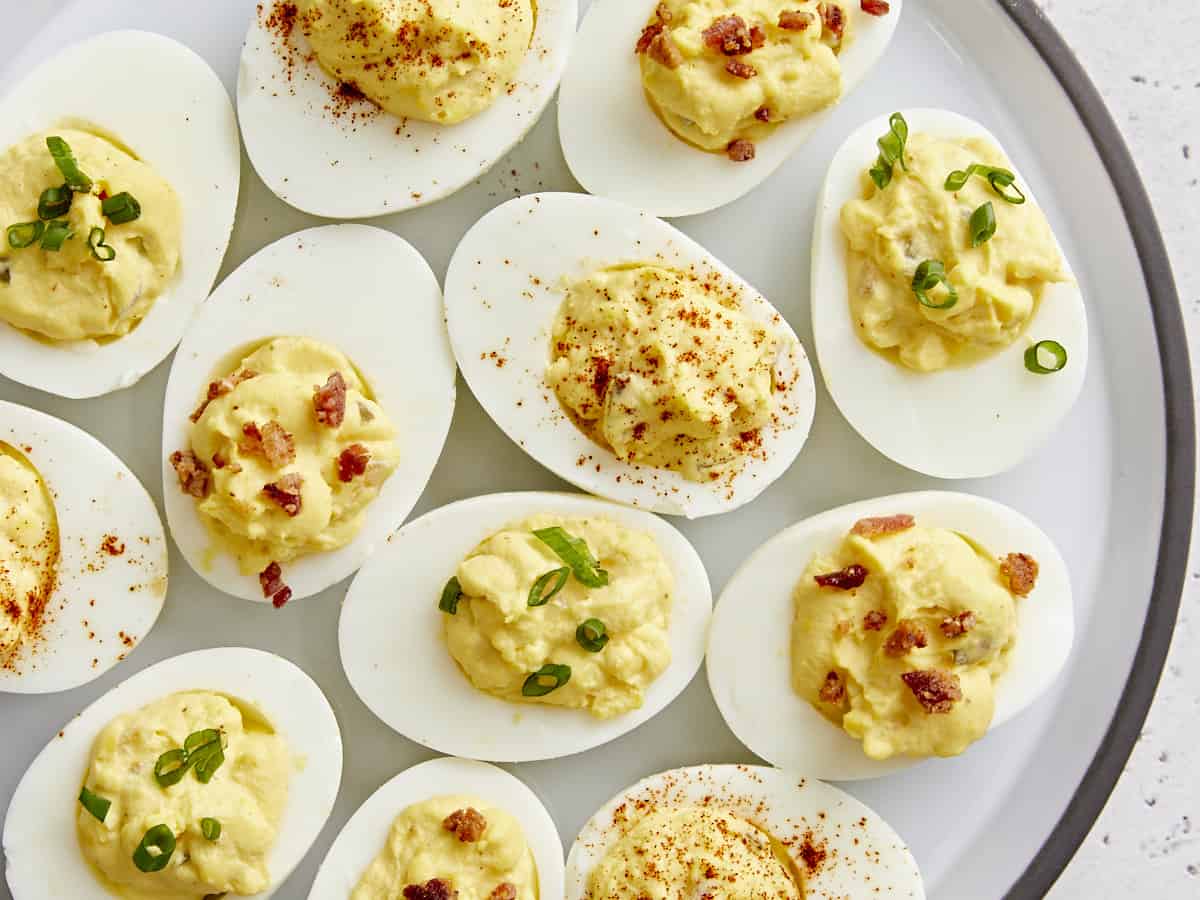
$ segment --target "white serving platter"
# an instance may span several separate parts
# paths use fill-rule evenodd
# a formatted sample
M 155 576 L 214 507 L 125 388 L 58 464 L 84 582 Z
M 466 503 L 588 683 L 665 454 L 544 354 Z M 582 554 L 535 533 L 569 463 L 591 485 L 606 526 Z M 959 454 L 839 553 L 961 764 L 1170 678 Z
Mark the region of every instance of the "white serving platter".
M 775 301 L 811 352 L 808 251 L 816 198 L 829 158 L 847 135 L 866 119 L 907 106 L 938 106 L 961 111 L 993 129 L 1033 184 L 1090 300 L 1092 359 L 1081 399 L 1058 433 L 1027 462 L 999 478 L 958 482 L 954 488 L 993 497 L 1030 516 L 1057 542 L 1074 576 L 1077 645 L 1059 684 L 1043 701 L 954 760 L 927 763 L 894 777 L 847 786 L 909 841 L 934 899 L 1041 897 L 1073 853 L 1110 791 L 1139 730 L 1164 659 L 1182 584 L 1194 483 L 1194 415 L 1175 293 L 1156 225 L 1123 143 L 1089 82 L 1029 0 L 908 0 L 895 40 L 878 70 L 829 116 L 807 145 L 753 193 L 719 211 L 674 222 Z M 295 661 L 321 685 L 338 714 L 346 749 L 345 777 L 333 815 L 307 858 L 275 896 L 303 899 L 330 843 L 358 806 L 396 771 L 433 755 L 391 732 L 354 695 L 337 659 L 336 625 L 346 582 L 282 612 L 222 596 L 199 580 L 173 550 L 171 591 L 159 625 L 129 661 L 85 688 L 43 697 L 0 696 L 0 808 L 6 807 L 20 775 L 56 727 L 116 683 L 162 657 L 226 643 L 261 647 Z M 854 434 L 819 384 L 816 421 L 808 445 L 790 471 L 753 503 L 731 514 L 679 525 L 700 551 L 717 592 L 752 550 L 776 532 L 816 512 L 872 496 L 945 487 L 886 460 Z M 566 845 L 606 799 L 648 774 L 677 766 L 753 760 L 724 725 L 701 675 L 668 710 L 621 739 L 587 754 L 513 769 L 546 800 Z M 191 46 L 213 66 L 232 95 L 252 0 L 77 1 L 63 4 L 13 4 L 0 37 L 6 83 L 57 47 L 104 30 L 130 26 L 163 32 Z M 483 178 L 439 204 L 372 222 L 397 231 L 421 251 L 441 278 L 457 241 L 485 212 L 518 193 L 577 189 L 563 162 L 551 110 L 520 146 Z M 497 429 L 463 388 L 444 456 L 414 515 L 464 497 L 504 490 L 565 489 Z M 86 428 L 118 453 L 146 485 L 158 485 L 164 364 L 134 388 L 96 401 L 64 401 L 0 380 L 0 397 L 44 410 Z M 316 222 L 275 199 L 243 161 L 243 198 L 224 274 L 269 242 Z

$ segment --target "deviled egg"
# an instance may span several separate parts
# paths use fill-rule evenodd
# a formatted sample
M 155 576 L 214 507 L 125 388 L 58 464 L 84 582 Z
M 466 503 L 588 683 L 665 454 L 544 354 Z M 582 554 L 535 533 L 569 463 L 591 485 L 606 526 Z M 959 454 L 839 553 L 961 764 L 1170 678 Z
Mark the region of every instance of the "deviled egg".
M 554 822 L 538 797 L 522 781 L 493 765 L 464 759 L 447 757 L 424 762 L 396 775 L 372 794 L 344 827 L 320 866 L 308 900 L 371 900 L 401 896 L 423 898 L 458 897 L 462 900 L 536 900 L 562 897 L 564 880 L 563 849 Z
M 575 51 L 564 76 L 559 103 L 559 130 L 565 158 L 574 176 L 591 193 L 630 203 L 664 218 L 699 214 L 733 202 L 763 182 L 807 141 L 824 120 L 830 109 L 869 74 L 888 46 L 901 14 L 902 1 L 808 0 L 603 0 L 592 4 L 581 27 Z
M 8 883 L 16 900 L 35 900 L 49 896 L 99 900 L 125 892 L 141 897 L 199 897 L 215 894 L 271 896 L 305 855 L 331 811 L 341 779 L 342 747 L 335 715 L 317 685 L 293 664 L 269 653 L 249 649 L 223 648 L 183 654 L 149 667 L 103 695 L 59 731 L 25 772 L 8 808 L 3 837 Z
M 155 624 L 167 592 L 168 557 L 164 532 L 155 505 L 136 477 L 111 451 L 81 429 L 38 411 L 0 400 L 0 692 L 42 693 L 66 690 L 91 681 L 125 658 Z
M 1024 176 L 1010 162 L 993 135 L 969 118 L 941 110 L 916 108 L 871 121 L 855 132 L 835 155 L 818 204 L 812 263 L 812 311 L 817 354 L 828 391 L 849 423 L 884 455 L 918 472 L 942 478 L 987 477 L 1017 466 L 1042 444 L 1071 409 L 1082 388 L 1088 361 L 1087 317 L 1083 296 L 1065 255 Z
M 560 477 L 596 495 L 657 512 L 694 518 L 729 511 L 749 502 L 787 470 L 806 442 L 814 414 L 816 386 L 802 345 L 780 313 L 754 289 L 688 237 L 652 216 L 615 202 L 576 194 L 547 193 L 522 197 L 494 209 L 467 233 L 452 259 L 446 281 L 446 312 L 452 345 L 467 382 L 491 418 L 531 456 Z
M 133 385 L 172 351 L 211 289 L 226 250 L 233 225 L 240 182 L 240 144 L 233 108 L 217 76 L 199 56 L 172 39 L 144 32 L 116 30 L 68 47 L 30 72 L 0 102 L 0 310 L 0 373 L 21 383 L 69 398 L 93 397 Z
M 455 402 L 455 368 L 446 337 L 438 282 L 418 251 L 392 233 L 360 225 L 319 227 L 284 238 L 255 255 L 224 281 L 188 332 L 173 365 L 164 404 L 163 475 L 168 523 L 184 556 L 202 577 L 226 593 L 279 606 L 319 592 L 352 573 L 404 520 L 427 484 L 447 435 Z
M 574 36 L 578 14 L 575 0 L 302 0 L 261 2 L 244 43 L 238 86 L 238 112 L 250 159 L 267 186 L 285 202 L 308 213 L 333 218 L 373 217 L 422 206 L 448 196 L 485 173 L 534 126 L 556 90 Z
M 657 714 L 686 687 L 700 667 L 711 606 L 710 586 L 700 556 L 678 531 L 654 515 L 581 495 L 536 492 L 488 495 L 445 506 L 407 524 L 358 572 L 343 603 L 339 627 L 340 656 L 349 681 L 366 705 L 397 732 L 440 752 L 504 762 L 548 759 L 581 752 L 619 737 Z
M 567 861 L 566 900 L 636 900 L 643 897 L 721 897 L 727 900 L 882 897 L 924 899 L 921 872 L 903 841 L 880 816 L 850 796 L 822 782 L 766 767 L 708 765 L 669 771 L 649 777 L 615 797 L 591 818 L 575 841 Z
M 964 494 L 929 492 L 886 497 L 845 506 L 807 519 L 772 538 L 744 563 L 723 592 L 713 619 L 707 658 L 708 680 L 718 707 L 731 729 L 753 752 L 776 765 L 836 781 L 872 778 L 907 767 L 926 757 L 955 755 L 1035 702 L 1054 682 L 1070 654 L 1074 628 L 1070 581 L 1065 563 L 1050 538 L 1024 516 L 994 501 Z M 746 653 L 754 652 L 757 665 L 745 667 Z

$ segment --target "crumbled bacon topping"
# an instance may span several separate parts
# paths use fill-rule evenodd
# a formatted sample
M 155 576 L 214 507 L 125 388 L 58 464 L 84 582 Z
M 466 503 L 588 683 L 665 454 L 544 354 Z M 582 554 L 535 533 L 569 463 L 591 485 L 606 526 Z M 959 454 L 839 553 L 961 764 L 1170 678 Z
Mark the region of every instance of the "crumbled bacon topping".
M 947 617 L 940 623 L 940 631 L 948 638 L 956 638 L 966 633 L 975 627 L 978 619 L 972 611 L 965 611 L 955 616 Z
M 635 46 L 635 54 L 643 54 L 647 52 L 651 44 L 656 37 L 663 32 L 665 27 L 662 22 L 653 22 L 644 28 Z
M 169 459 L 176 472 L 181 489 L 185 493 L 197 499 L 202 499 L 207 496 L 211 481 L 210 471 L 204 463 L 199 460 L 193 452 L 189 451 L 175 451 Z
M 458 896 L 458 891 L 452 888 L 449 882 L 436 878 L 430 880 L 423 885 L 417 884 L 409 885 L 404 888 L 402 893 L 405 900 L 455 900 Z
M 261 430 L 254 422 L 243 424 L 243 436 L 238 443 L 238 448 L 241 453 L 247 455 L 258 455 L 264 457 L 270 466 L 279 469 L 296 459 L 293 436 L 289 433 L 277 422 L 272 420 L 266 423 Z
M 467 807 L 453 812 L 446 817 L 442 823 L 443 828 L 453 834 L 462 843 L 474 843 L 479 841 L 487 827 L 487 820 L 479 811 L 471 807 Z
M 854 535 L 868 538 L 872 538 L 901 532 L 910 529 L 915 526 L 915 520 L 913 516 L 906 514 L 899 514 L 894 516 L 864 518 L 855 523 L 851 531 Z
M 340 372 L 335 371 L 329 377 L 323 387 L 314 387 L 314 394 L 313 399 L 316 418 L 318 422 L 333 428 L 339 428 L 344 421 L 345 413 L 347 386 L 344 378 Z
M 890 3 L 885 0 L 861 0 L 860 6 L 863 11 L 869 15 L 880 17 L 887 15 L 890 11 Z
M 950 712 L 954 704 L 962 699 L 962 692 L 957 675 L 936 669 L 911 671 L 901 674 L 901 678 L 928 714 L 944 714 Z
M 754 159 L 756 154 L 756 149 L 753 142 L 743 139 L 736 139 L 727 146 L 726 151 L 729 159 L 735 162 L 746 162 Z
M 262 493 L 282 508 L 289 517 L 295 517 L 301 511 L 302 505 L 300 492 L 303 482 L 303 476 L 298 473 L 289 473 L 275 482 L 266 484 L 262 489 Z
M 870 572 L 864 566 L 857 564 L 852 564 L 839 571 L 814 576 L 815 582 L 821 587 L 827 587 L 842 590 L 849 590 L 861 587 Z
M 283 582 L 281 568 L 278 562 L 272 561 L 259 575 L 260 583 L 264 597 L 271 599 L 273 606 L 277 609 L 282 607 L 292 598 L 292 589 Z
M 768 123 L 770 122 L 770 110 L 765 106 L 761 106 L 755 111 L 754 116 L 755 119 L 761 122 Z
M 737 15 L 717 17 L 702 33 L 705 45 L 727 56 L 743 55 L 751 52 L 755 47 L 751 32 L 744 19 Z
M 1007 579 L 1010 591 L 1014 594 L 1020 596 L 1027 596 L 1035 587 L 1039 572 L 1039 565 L 1033 557 L 1023 553 L 1010 553 L 1001 561 L 1000 570 L 1001 575 Z
M 754 67 L 739 60 L 731 59 L 726 62 L 725 68 L 726 72 L 735 77 L 743 79 L 749 79 L 757 76 L 758 72 Z
M 646 54 L 652 59 L 667 68 L 672 69 L 678 68 L 683 62 L 683 55 L 669 33 L 664 31 L 653 38 Z
M 766 32 L 760 25 L 753 25 L 750 29 L 751 47 L 753 51 L 761 48 L 766 44 Z
M 802 31 L 807 29 L 812 23 L 812 18 L 808 13 L 797 10 L 785 10 L 780 13 L 778 21 L 779 28 L 783 30 L 796 31 Z
M 841 6 L 836 3 L 824 2 L 819 5 L 819 10 L 822 17 L 824 30 L 828 32 L 834 38 L 833 43 L 835 47 L 840 44 L 845 32 L 845 15 Z
M 190 420 L 194 423 L 198 422 L 210 403 L 220 397 L 229 393 L 241 383 L 257 376 L 257 372 L 250 370 L 243 370 L 209 384 L 206 398 L 190 416 Z
M 897 657 L 906 655 L 915 648 L 924 648 L 928 645 L 926 633 L 921 626 L 910 620 L 902 619 L 897 622 L 897 626 L 884 642 L 883 649 L 888 656 Z
M 497 886 L 489 895 L 487 900 L 516 900 L 517 896 L 517 892 L 515 886 L 507 881 Z
M 880 631 L 888 621 L 888 617 L 886 613 L 880 610 L 871 610 L 864 616 L 863 625 L 864 629 L 868 631 Z
M 831 704 L 839 704 L 844 700 L 846 692 L 845 684 L 840 674 L 836 671 L 829 671 L 819 693 L 819 699 L 823 702 Z
M 354 477 L 363 475 L 366 471 L 370 456 L 369 452 L 363 444 L 355 443 L 346 447 L 338 457 L 338 472 L 340 481 L 347 483 L 351 482 Z

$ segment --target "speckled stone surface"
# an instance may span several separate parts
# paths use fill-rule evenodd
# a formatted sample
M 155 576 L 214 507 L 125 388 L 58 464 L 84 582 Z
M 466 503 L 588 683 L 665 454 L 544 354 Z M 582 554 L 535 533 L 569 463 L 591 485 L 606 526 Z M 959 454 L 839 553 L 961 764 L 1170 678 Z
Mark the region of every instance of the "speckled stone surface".
M 1200 383 L 1200 223 L 1200 54 L 1200 5 L 1184 0 L 1039 0 L 1041 6 L 1075 51 L 1100 90 L 1126 138 L 1151 195 L 1169 249 L 1189 331 L 1194 383 Z M 1049 896 L 1054 900 L 1081 898 L 1200 898 L 1200 656 L 1195 648 L 1200 637 L 1200 542 L 1193 536 L 1191 571 L 1167 669 L 1139 743 L 1112 798 L 1087 841 Z

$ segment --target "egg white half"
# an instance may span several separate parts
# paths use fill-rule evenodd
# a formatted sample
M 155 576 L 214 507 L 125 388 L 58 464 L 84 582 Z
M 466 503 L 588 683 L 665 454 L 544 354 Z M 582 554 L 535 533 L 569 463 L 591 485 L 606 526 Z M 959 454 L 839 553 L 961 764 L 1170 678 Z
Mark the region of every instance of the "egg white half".
M 787 470 L 806 442 L 815 411 L 815 383 L 805 350 L 784 317 L 752 287 L 694 241 L 661 220 L 620 203 L 579 194 L 545 193 L 516 198 L 491 211 L 467 233 L 451 260 L 446 281 L 446 315 L 455 356 L 473 392 L 495 423 L 534 458 L 561 478 L 595 495 L 657 512 L 694 518 L 730 511 L 752 500 Z M 708 485 L 689 481 L 677 472 L 629 464 L 592 441 L 568 418 L 545 381 L 554 319 L 563 299 L 563 279 L 583 277 L 598 268 L 632 262 L 652 262 L 715 277 L 740 293 L 743 314 L 791 341 L 777 363 L 780 383 L 788 386 L 773 395 L 778 409 L 778 424 L 763 430 L 764 459 L 749 458 L 734 481 Z
M 451 757 L 443 757 L 416 765 L 396 775 L 374 792 L 345 825 L 323 861 L 308 897 L 312 900 L 346 900 L 373 860 L 384 847 L 394 819 L 409 806 L 439 795 L 459 794 L 474 795 L 507 812 L 519 822 L 536 864 L 540 898 L 557 898 L 563 895 L 564 876 L 563 849 L 554 821 L 538 796 L 520 780 L 500 768 L 483 762 Z
M 338 550 L 304 556 L 284 565 L 284 581 L 292 588 L 294 601 L 319 592 L 350 575 L 404 521 L 426 486 L 444 444 L 455 406 L 455 371 L 442 316 L 441 291 L 427 263 L 410 244 L 388 231 L 361 225 L 333 225 L 297 232 L 263 249 L 229 276 L 204 306 L 176 354 L 166 392 L 162 451 L 165 506 L 171 533 L 187 561 L 211 585 L 231 595 L 265 603 L 257 575 L 241 575 L 231 554 L 209 551 L 213 544 L 192 498 L 182 492 L 168 456 L 188 446 L 189 418 L 219 365 L 235 351 L 277 336 L 306 336 L 326 343 L 343 352 L 360 371 L 396 428 L 401 462 L 365 512 L 364 526 L 353 542 Z
M 154 626 L 167 593 L 168 556 L 164 530 L 155 505 L 135 475 L 106 446 L 75 426 L 35 410 L 0 400 L 0 441 L 16 449 L 36 468 L 53 496 L 61 538 L 57 583 L 39 636 L 22 644 L 0 672 L 0 692 L 45 693 L 65 690 L 90 682 L 124 659 Z M 105 551 L 104 543 L 110 537 L 113 552 Z
M 3 835 L 7 880 L 16 900 L 42 900 L 47 897 L 69 897 L 73 900 L 110 900 L 111 895 L 95 876 L 78 847 L 76 824 L 79 795 L 95 738 L 112 719 L 172 693 L 190 690 L 213 691 L 241 700 L 260 711 L 286 743 L 295 763 L 278 838 L 267 859 L 273 887 L 255 897 L 270 898 L 302 859 L 327 820 L 339 788 L 342 769 L 342 743 L 336 718 L 320 688 L 295 665 L 273 654 L 246 648 L 219 648 L 188 653 L 162 661 L 134 675 L 92 703 L 58 732 L 30 765 L 16 789 L 7 812 Z
M 858 519 L 904 513 L 913 514 L 919 526 L 947 528 L 967 535 L 998 556 L 1011 552 L 1030 553 L 1041 566 L 1035 590 L 1017 601 L 1017 637 L 1006 672 L 995 682 L 995 709 L 992 728 L 1002 725 L 1036 701 L 1056 680 L 1070 654 L 1074 633 L 1074 615 L 1070 580 L 1066 564 L 1051 539 L 1025 516 L 995 501 L 971 495 L 945 492 L 923 492 L 883 497 L 826 511 L 784 530 L 755 551 L 734 575 L 720 597 L 713 619 L 707 655 L 707 674 L 713 696 L 728 726 L 752 752 L 775 765 L 837 782 L 874 778 L 917 765 L 923 760 L 902 755 L 881 762 L 866 757 L 859 742 L 823 717 L 791 688 L 791 628 L 794 615 L 793 591 L 813 555 L 834 551 Z M 756 665 L 744 664 L 751 653 Z
M 877 813 L 846 793 L 820 781 L 761 766 L 709 765 L 673 770 L 647 778 L 613 798 L 592 817 L 577 837 L 568 856 L 566 900 L 600 900 L 587 895 L 587 881 L 592 871 L 624 833 L 616 814 L 635 826 L 640 803 L 653 807 L 698 805 L 723 810 L 756 824 L 785 845 L 804 878 L 805 896 L 812 898 L 856 898 L 870 896 L 923 900 L 925 893 L 919 869 L 903 840 Z M 810 869 L 798 851 L 806 844 L 825 851 L 824 861 Z
M 369 218 L 423 206 L 442 199 L 484 174 L 532 129 L 552 97 L 565 68 L 578 18 L 577 0 L 538 0 L 535 30 L 511 92 L 502 92 L 490 107 L 465 122 L 450 126 L 396 118 L 363 101 L 336 118 L 327 108 L 337 84 L 309 55 L 308 43 L 297 27 L 291 40 L 300 49 L 291 67 L 278 48 L 280 38 L 263 23 L 275 0 L 264 0 L 244 42 L 238 84 L 238 113 L 248 153 L 259 176 L 280 199 L 303 212 L 330 218 Z
M 562 82 L 559 101 L 559 132 L 565 158 L 575 178 L 591 193 L 629 203 L 660 217 L 682 217 L 710 211 L 740 198 L 766 180 L 814 134 L 835 107 L 783 123 L 766 139 L 756 144 L 757 158 L 745 163 L 732 163 L 724 154 L 703 152 L 680 139 L 661 122 L 644 95 L 635 45 L 658 0 L 594 0 L 581 25 L 576 46 Z M 891 0 L 891 11 L 883 18 L 863 14 L 853 2 L 848 9 L 854 20 L 855 36 L 839 57 L 843 75 L 843 99 L 865 79 L 888 47 L 902 13 L 903 0 Z
M 850 315 L 846 242 L 839 223 L 842 206 L 860 194 L 861 175 L 878 157 L 877 139 L 888 131 L 888 117 L 880 116 L 852 134 L 834 157 L 818 205 L 814 232 L 811 299 L 815 345 L 826 387 L 845 418 L 877 450 L 901 465 L 930 476 L 948 479 L 979 478 L 1001 473 L 1024 461 L 1048 438 L 1073 406 L 1083 386 L 1088 360 L 1087 314 L 1082 293 L 1066 261 L 1069 282 L 1049 285 L 1025 335 L 1006 348 L 970 366 L 957 366 L 931 373 L 910 372 L 864 345 Z M 996 138 L 981 125 L 959 114 L 937 109 L 903 110 L 911 135 L 922 132 L 942 137 L 983 137 L 1002 149 Z M 1035 375 L 1026 370 L 1022 356 L 1030 345 L 1045 338 L 1058 341 L 1069 351 L 1067 368 L 1053 375 Z M 1033 186 L 1015 169 L 1017 181 L 1032 203 L 1037 203 Z
M 711 607 L 711 589 L 702 561 L 687 539 L 666 521 L 647 513 L 577 494 L 528 492 L 487 495 L 450 504 L 412 521 L 394 535 L 355 577 L 343 604 L 339 625 L 340 657 L 350 683 L 366 705 L 390 727 L 409 738 L 442 753 L 501 762 L 518 762 L 557 758 L 596 747 L 629 732 L 661 711 L 689 684 L 701 665 Z M 669 632 L 670 667 L 646 689 L 643 708 L 609 720 L 596 719 L 587 712 L 533 704 L 515 704 L 481 692 L 472 685 L 447 650 L 438 602 L 442 589 L 461 561 L 476 545 L 508 524 L 540 513 L 601 517 L 652 535 L 670 567 L 675 581 Z
M 211 290 L 230 240 L 240 184 L 240 144 L 233 106 L 215 73 L 196 53 L 167 37 L 140 31 L 113 31 L 71 46 L 35 68 L 0 100 L 0 148 L 11 146 L 33 133 L 84 121 L 112 134 L 170 183 L 180 198 L 183 216 L 183 239 L 178 272 L 142 322 L 129 334 L 111 342 L 80 341 L 52 343 L 38 340 L 0 321 L 0 373 L 14 381 L 68 398 L 91 398 L 133 385 L 172 351 Z

